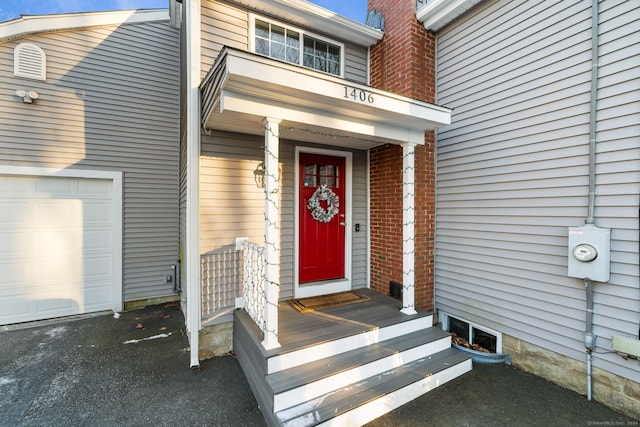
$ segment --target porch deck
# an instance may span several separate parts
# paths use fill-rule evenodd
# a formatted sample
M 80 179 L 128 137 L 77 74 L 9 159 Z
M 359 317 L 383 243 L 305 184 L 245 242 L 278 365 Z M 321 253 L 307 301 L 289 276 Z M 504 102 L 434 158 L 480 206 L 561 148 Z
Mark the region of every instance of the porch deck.
M 262 346 L 263 334 L 244 310 L 236 310 L 234 316 L 234 350 L 268 424 L 272 426 L 293 425 L 317 425 L 336 422 L 342 425 L 361 425 L 472 369 L 469 357 L 451 348 L 451 340 L 448 333 L 432 326 L 432 314 L 423 310 L 411 316 L 401 313 L 401 302 L 368 289 L 362 289 L 358 292 L 370 297 L 365 301 L 308 312 L 299 312 L 288 301 L 278 304 L 280 348 L 265 350 Z
M 265 352 L 267 356 L 295 351 L 307 347 L 371 331 L 376 331 L 389 326 L 396 325 L 412 320 L 422 318 L 432 324 L 432 313 L 425 311 L 419 311 L 417 315 L 408 316 L 400 312 L 402 302 L 369 289 L 357 289 L 359 293 L 370 299 L 355 303 L 333 307 L 311 312 L 298 312 L 288 301 L 280 302 L 278 307 L 279 323 L 279 340 L 281 347 L 277 349 Z

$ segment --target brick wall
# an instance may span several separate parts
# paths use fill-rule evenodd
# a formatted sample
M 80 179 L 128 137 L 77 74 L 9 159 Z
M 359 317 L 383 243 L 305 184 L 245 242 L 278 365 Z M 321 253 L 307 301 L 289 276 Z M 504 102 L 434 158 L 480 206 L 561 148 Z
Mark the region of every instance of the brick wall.
M 435 102 L 435 36 L 427 32 L 417 20 L 415 14 L 415 0 L 369 0 L 368 8 L 382 13 L 385 20 L 385 38 L 371 49 L 371 82 L 372 86 L 425 102 Z M 398 146 L 388 145 L 371 150 L 370 174 L 371 178 L 371 288 L 387 294 L 389 281 L 402 282 L 402 149 Z M 416 244 L 415 298 L 417 307 L 428 309 L 433 308 L 433 286 L 435 199 L 435 137 L 433 132 L 426 132 L 424 145 L 416 148 L 416 226 L 415 230 Z

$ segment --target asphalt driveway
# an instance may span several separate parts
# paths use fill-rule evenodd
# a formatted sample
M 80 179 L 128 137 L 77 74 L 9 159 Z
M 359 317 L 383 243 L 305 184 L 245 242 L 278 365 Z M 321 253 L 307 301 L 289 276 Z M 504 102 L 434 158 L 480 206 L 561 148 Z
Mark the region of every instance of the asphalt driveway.
M 184 320 L 177 304 L 173 303 L 123 313 L 119 316 L 103 315 L 61 322 L 41 323 L 27 327 L 0 328 L 0 426 L 264 426 L 264 421 L 238 363 L 231 354 L 203 362 L 199 371 L 189 369 L 188 343 L 184 331 Z M 639 426 L 640 422 L 620 415 L 596 402 L 589 402 L 582 396 L 506 365 L 475 365 L 473 371 L 374 421 L 369 426 Z

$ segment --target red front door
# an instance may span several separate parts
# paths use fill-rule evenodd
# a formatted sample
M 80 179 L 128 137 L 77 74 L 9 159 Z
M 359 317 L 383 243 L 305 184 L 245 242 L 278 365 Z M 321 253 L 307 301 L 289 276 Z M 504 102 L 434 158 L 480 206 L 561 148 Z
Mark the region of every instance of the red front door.
M 345 261 L 345 159 L 341 157 L 300 153 L 299 178 L 299 240 L 300 244 L 299 253 L 299 283 L 304 283 L 343 278 Z

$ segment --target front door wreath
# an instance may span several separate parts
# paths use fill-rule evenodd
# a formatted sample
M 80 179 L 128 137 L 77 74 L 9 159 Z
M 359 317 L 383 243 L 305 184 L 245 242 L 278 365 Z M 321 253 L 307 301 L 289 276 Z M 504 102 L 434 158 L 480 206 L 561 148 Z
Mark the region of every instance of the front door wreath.
M 316 220 L 327 224 L 339 211 L 339 198 L 330 188 L 325 185 L 322 185 L 317 188 L 310 198 L 308 199 L 307 206 L 311 213 L 312 217 Z M 321 203 L 322 201 L 326 202 L 326 210 Z

